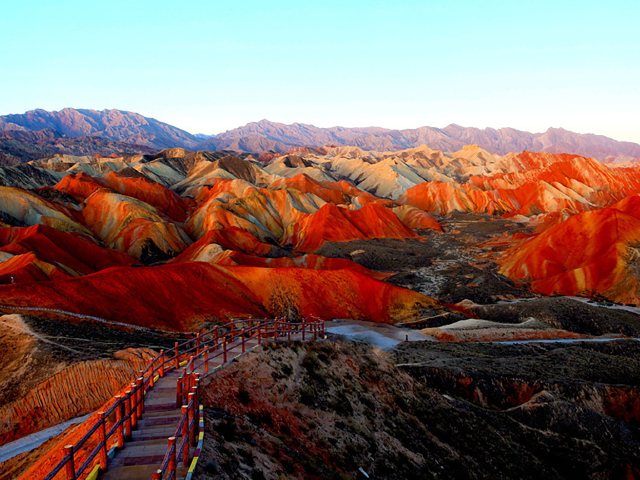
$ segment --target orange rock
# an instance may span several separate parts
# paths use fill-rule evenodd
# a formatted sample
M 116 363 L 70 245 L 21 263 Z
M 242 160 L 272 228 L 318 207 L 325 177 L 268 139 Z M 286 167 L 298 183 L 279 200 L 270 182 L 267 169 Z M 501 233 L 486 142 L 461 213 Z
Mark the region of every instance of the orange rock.
M 632 246 L 640 236 L 640 197 L 631 197 L 611 207 L 579 214 L 549 228 L 533 238 L 508 250 L 499 260 L 501 267 L 500 272 L 516 280 L 529 280 L 536 291 L 547 294 L 559 293 L 569 295 L 598 293 L 624 303 L 638 303 L 640 295 L 638 288 L 639 280 L 632 266 L 637 254 Z
M 428 212 L 444 215 L 454 211 L 486 213 L 500 215 L 537 215 L 543 213 L 559 212 L 580 213 L 591 209 L 595 206 L 608 206 L 630 195 L 640 193 L 640 172 L 636 169 L 619 169 L 611 168 L 595 160 L 573 155 L 524 152 L 518 155 L 503 157 L 502 162 L 509 162 L 510 173 L 502 173 L 486 176 L 471 176 L 466 184 L 436 181 L 421 183 L 409 189 L 397 200 L 401 203 L 418 207 Z
M 147 246 L 153 243 L 158 250 L 169 256 L 182 252 L 191 242 L 188 236 L 173 222 L 162 216 L 155 207 L 136 199 L 104 190 L 98 190 L 85 200 L 83 212 L 85 223 L 100 238 L 109 246 L 134 257 L 141 258 Z
M 57 373 L 21 398 L 0 407 L 0 445 L 75 417 L 95 410 L 114 395 L 143 369 L 156 354 L 151 350 L 136 350 L 137 355 L 131 355 L 127 358 L 89 361 L 74 364 Z
M 0 228 L 0 252 L 7 252 L 13 254 L 25 254 L 29 252 L 35 252 L 38 259 L 54 266 L 61 272 L 68 274 L 89 274 L 108 267 L 130 265 L 136 262 L 134 258 L 117 251 L 103 248 L 96 244 L 93 239 L 85 235 L 73 233 L 65 233 L 44 225 L 36 225 L 32 227 L 18 227 Z
M 67 175 L 53 187 L 59 191 L 65 193 L 75 198 L 76 200 L 83 201 L 90 196 L 96 191 L 105 188 L 97 180 L 83 172 L 72 175 Z
M 348 269 L 378 280 L 383 280 L 395 274 L 391 272 L 374 272 L 350 260 L 345 259 L 327 258 L 319 255 L 307 254 L 300 257 L 288 258 L 264 258 L 248 255 L 234 251 L 229 250 L 218 255 L 214 262 L 219 265 L 231 266 L 235 265 L 244 266 L 251 266 L 265 268 L 303 268 L 319 270 L 335 270 Z
M 358 197 L 369 198 L 373 200 L 377 198 L 372 195 L 357 188 L 344 180 L 339 182 L 320 182 L 312 178 L 305 174 L 299 174 L 290 178 L 281 178 L 271 183 L 269 189 L 277 190 L 293 188 L 304 193 L 312 193 L 321 198 L 328 203 L 332 203 L 336 205 L 343 204 L 348 204 L 350 201 L 350 197 Z
M 225 248 L 249 254 L 264 256 L 269 254 L 274 248 L 270 245 L 262 242 L 250 233 L 238 227 L 229 227 L 217 229 L 209 230 L 206 234 L 176 257 L 172 262 L 184 262 L 195 261 L 199 256 L 205 247 L 212 244 L 217 244 Z
M 154 182 L 143 177 L 126 177 L 113 172 L 109 172 L 102 179 L 101 183 L 120 193 L 140 200 L 155 207 L 159 210 L 178 222 L 183 222 L 186 218 L 188 209 L 192 206 L 188 199 L 182 198 L 161 184 Z
M 434 230 L 442 232 L 443 228 L 433 216 L 423 210 L 405 205 L 403 205 L 393 209 L 393 211 L 398 217 L 408 228 L 415 229 L 425 229 Z
M 315 315 L 325 318 L 352 318 L 391 323 L 417 314 L 417 306 L 434 304 L 433 300 L 418 293 L 383 283 L 350 269 L 330 270 L 315 270 L 304 268 L 267 268 L 236 266 L 223 267 L 201 262 L 188 263 L 176 263 L 164 266 L 131 268 L 127 267 L 107 269 L 91 275 L 60 281 L 0 286 L 0 304 L 11 306 L 39 307 L 86 314 L 109 320 L 144 326 L 175 330 L 192 330 L 204 321 L 228 318 L 232 316 L 265 318 L 287 314 L 289 308 L 293 308 L 302 316 Z M 39 315 L 57 316 L 43 312 Z
M 314 252 L 327 241 L 338 242 L 344 242 L 359 239 L 390 238 L 418 238 L 417 234 L 401 222 L 396 214 L 386 208 L 373 204 L 369 204 L 355 211 L 341 208 L 331 204 L 327 204 L 315 213 L 303 216 L 300 221 L 290 226 L 285 236 L 284 245 L 293 245 L 297 251 Z

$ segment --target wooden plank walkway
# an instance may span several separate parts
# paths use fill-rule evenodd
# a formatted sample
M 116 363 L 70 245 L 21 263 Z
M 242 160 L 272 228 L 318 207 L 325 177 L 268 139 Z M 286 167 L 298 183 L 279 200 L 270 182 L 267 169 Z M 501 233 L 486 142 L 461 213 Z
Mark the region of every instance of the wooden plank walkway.
M 131 383 L 131 388 L 122 395 L 115 396 L 106 410 L 97 412 L 97 418 L 87 422 L 85 435 L 74 444 L 62 446 L 64 456 L 49 472 L 43 480 L 109 479 L 190 480 L 204 437 L 204 418 L 199 403 L 199 380 L 262 343 L 274 341 L 313 340 L 324 337 L 324 322 L 319 319 L 294 323 L 278 319 L 248 319 L 232 321 L 195 336 L 165 353 L 161 351 Z M 96 445 L 89 453 L 87 445 Z
M 181 369 L 170 371 L 154 385 L 153 389 L 149 390 L 145 396 L 145 404 L 143 416 L 138 420 L 137 429 L 132 432 L 131 440 L 126 442 L 126 448 L 117 451 L 114 458 L 110 460 L 108 470 L 98 477 L 102 480 L 151 480 L 152 474 L 160 468 L 168 448 L 168 438 L 173 436 L 182 414 L 180 407 L 176 408 L 177 388 L 177 381 L 182 373 Z M 242 343 L 238 341 L 229 345 L 227 352 L 227 361 L 231 361 L 242 354 Z M 209 373 L 223 366 L 223 357 L 219 356 L 209 360 Z M 190 465 L 183 465 L 180 458 L 178 458 L 177 478 L 181 479 L 185 478 Z M 249 351 L 258 345 L 258 339 L 252 338 L 245 341 L 245 352 Z M 193 371 L 204 377 L 204 365 Z M 181 442 L 181 436 L 177 437 L 177 443 Z M 192 446 L 189 459 L 193 456 Z

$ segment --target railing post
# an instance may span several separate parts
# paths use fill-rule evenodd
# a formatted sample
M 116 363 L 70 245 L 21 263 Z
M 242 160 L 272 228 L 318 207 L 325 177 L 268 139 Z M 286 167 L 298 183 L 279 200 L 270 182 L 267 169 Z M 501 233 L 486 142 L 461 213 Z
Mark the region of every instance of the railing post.
M 205 374 L 209 373 L 208 372 L 209 362 L 209 351 L 210 347 L 208 345 L 205 349 L 205 353 L 204 355 L 205 361 L 204 366 Z
M 162 480 L 162 470 L 159 469 L 152 473 L 152 480 Z
M 196 406 L 199 404 L 200 396 L 200 385 L 199 387 L 200 380 L 198 375 L 195 380 L 194 389 Z
M 195 415 L 196 402 L 195 400 L 195 394 L 192 392 L 188 394 L 188 405 L 191 405 L 188 412 L 189 434 L 189 440 L 192 445 L 196 446 L 195 425 L 195 420 L 193 428 L 191 428 L 191 423 L 193 419 L 194 421 Z
M 66 472 L 67 480 L 76 480 L 75 469 L 73 454 L 73 445 L 68 445 L 64 447 L 65 456 L 66 455 L 70 457 L 66 464 Z
M 216 351 L 218 350 L 219 344 L 218 346 L 219 337 L 218 326 L 215 326 L 214 329 L 215 337 L 215 341 Z
M 182 381 L 183 377 L 182 375 L 178 378 L 177 382 L 176 401 L 176 408 L 180 406 L 183 402 L 182 401 Z
M 178 342 L 175 342 L 175 368 L 178 369 L 179 369 L 179 355 Z
M 154 386 L 154 376 L 153 367 L 151 370 L 149 381 L 149 389 L 152 389 Z
M 317 340 L 317 325 L 315 322 L 313 325 L 313 335 L 314 341 Z
M 258 321 L 258 327 L 257 332 L 258 340 L 258 344 L 261 344 L 261 337 L 262 339 L 261 332 L 261 328 L 262 322 L 260 321 Z
M 246 331 L 243 327 L 242 331 L 241 336 L 242 334 L 242 353 L 245 353 L 245 333 Z
M 227 362 L 227 343 L 226 338 L 223 343 L 223 363 L 226 364 Z
M 194 356 L 190 356 L 190 369 L 192 373 L 194 370 Z
M 123 407 L 122 402 L 122 396 L 116 396 L 116 421 L 119 425 L 117 428 L 117 436 L 118 448 L 124 448 L 124 422 L 122 421 L 123 417 L 122 408 Z
M 164 350 L 161 350 L 160 365 L 160 371 L 159 369 L 160 378 L 163 378 L 164 376 L 164 365 L 165 361 L 164 354 Z
M 143 377 L 139 377 L 137 382 L 139 387 L 138 388 L 138 407 L 137 414 L 138 418 L 141 418 L 144 410 L 144 381 Z
M 302 325 L 302 341 L 305 341 L 305 334 L 306 328 L 306 324 L 303 320 Z
M 132 428 L 131 405 L 131 390 L 127 390 L 125 393 L 125 401 L 124 399 L 125 407 L 125 418 L 126 418 L 125 422 L 127 431 L 126 434 L 127 437 L 130 438 L 132 434 Z
M 167 474 L 169 476 L 173 473 L 175 479 L 176 471 L 176 463 L 177 465 L 176 457 L 177 459 L 176 450 L 177 450 L 176 443 L 176 437 L 168 437 L 168 449 L 171 450 L 173 446 L 173 452 L 171 453 L 169 458 Z
M 181 398 L 179 404 L 176 406 L 181 406 L 184 402 L 189 389 L 189 375 L 187 371 L 187 367 L 183 367 L 181 378 L 182 382 L 181 389 Z
M 196 355 L 199 354 L 200 350 L 201 339 L 200 338 L 200 334 L 198 331 L 196 339 Z
M 287 328 L 286 326 L 287 334 L 287 340 L 290 341 L 291 339 L 291 323 L 289 322 L 287 322 Z
M 137 428 L 137 418 L 138 420 L 137 411 L 137 391 L 135 382 L 133 382 L 131 386 L 132 387 L 131 394 L 131 418 L 132 428 Z
M 106 430 L 106 425 L 105 412 L 98 412 L 98 416 L 100 424 L 98 431 L 98 440 L 101 445 L 100 450 L 100 468 L 107 471 L 108 465 Z
M 194 411 L 194 418 L 197 417 L 198 394 L 198 387 L 196 383 L 195 382 L 191 390 L 192 395 L 193 393 Z M 194 428 L 197 431 L 197 420 L 194 424 Z M 197 437 L 197 432 L 196 434 Z
M 189 432 L 188 409 L 188 405 L 182 405 L 181 410 L 181 415 L 185 419 L 182 430 L 182 435 L 183 439 L 188 439 L 185 443 L 185 447 L 183 451 L 183 456 L 182 460 L 184 466 L 188 466 L 189 458 Z

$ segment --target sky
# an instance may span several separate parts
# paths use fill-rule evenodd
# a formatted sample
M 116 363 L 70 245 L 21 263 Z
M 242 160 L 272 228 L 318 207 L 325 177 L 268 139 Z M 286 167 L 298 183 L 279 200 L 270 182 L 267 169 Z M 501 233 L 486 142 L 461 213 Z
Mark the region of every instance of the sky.
M 322 126 L 413 128 L 424 126 L 443 127 L 451 123 L 476 127 L 510 127 L 537 133 L 556 126 L 577 132 L 607 135 L 618 140 L 640 142 L 640 1 L 429 1 L 217 1 L 112 0 L 108 2 L 23 0 L 3 3 L 0 24 L 0 114 L 21 113 L 32 109 L 59 110 L 66 107 L 128 110 L 172 124 L 193 133 L 216 134 L 263 118 L 284 123 L 298 122 Z

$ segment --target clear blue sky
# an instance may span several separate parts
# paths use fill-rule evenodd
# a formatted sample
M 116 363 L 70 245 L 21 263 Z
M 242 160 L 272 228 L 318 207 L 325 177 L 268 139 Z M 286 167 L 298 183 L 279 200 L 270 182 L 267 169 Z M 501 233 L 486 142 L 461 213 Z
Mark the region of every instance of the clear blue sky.
M 443 127 L 450 123 L 480 127 L 510 127 L 537 132 L 553 126 L 584 133 L 599 133 L 621 140 L 640 142 L 640 1 L 388 1 L 162 1 L 42 1 L 22 0 L 3 3 L 0 18 L 0 114 L 23 112 L 37 107 L 55 111 L 65 107 L 130 110 L 170 123 L 194 133 L 216 133 L 265 118 L 286 123 L 300 122 L 323 126 Z

